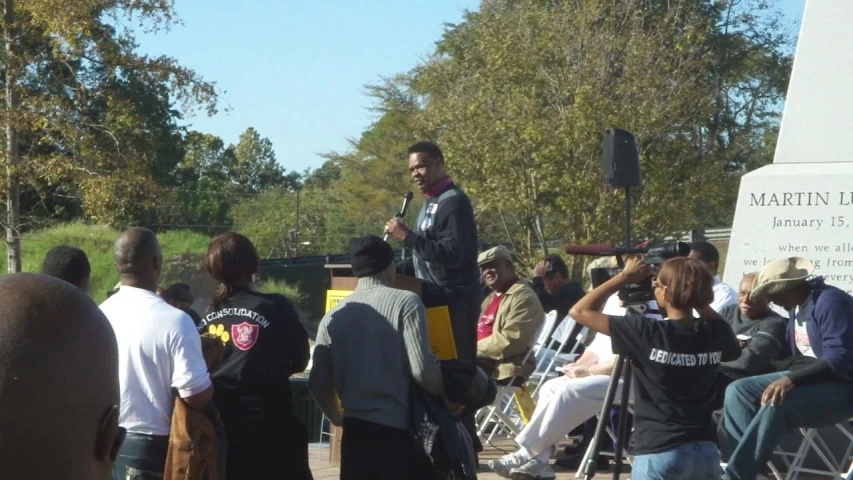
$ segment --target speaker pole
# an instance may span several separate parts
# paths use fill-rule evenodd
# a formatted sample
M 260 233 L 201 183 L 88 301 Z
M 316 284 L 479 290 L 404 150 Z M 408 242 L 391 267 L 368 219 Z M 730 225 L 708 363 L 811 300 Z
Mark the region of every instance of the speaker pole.
M 632 234 L 631 230 L 632 216 L 632 196 L 631 187 L 625 187 L 625 199 L 626 221 L 625 233 L 626 235 L 626 241 L 625 248 L 632 248 Z

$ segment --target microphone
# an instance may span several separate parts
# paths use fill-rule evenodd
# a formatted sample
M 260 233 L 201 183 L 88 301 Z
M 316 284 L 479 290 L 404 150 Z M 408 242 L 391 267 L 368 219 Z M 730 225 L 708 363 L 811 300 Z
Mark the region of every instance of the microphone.
M 396 215 L 395 213 L 395 218 L 402 219 L 404 218 L 407 212 L 410 203 L 413 198 L 413 192 L 409 191 L 405 194 L 401 210 Z M 389 235 L 390 234 L 386 233 L 383 240 L 387 242 Z
M 568 245 L 564 247 L 565 254 L 576 255 L 581 255 L 598 256 L 607 251 L 613 249 L 612 245 L 606 244 L 594 244 L 590 245 Z
M 394 216 L 397 218 L 404 218 L 407 212 L 410 203 L 413 198 L 413 192 L 409 191 L 405 194 L 403 203 L 401 209 L 399 213 Z
M 607 244 L 573 245 L 566 245 L 564 248 L 564 253 L 572 255 L 599 256 L 604 256 L 645 253 L 650 242 L 646 241 L 633 248 L 617 247 Z

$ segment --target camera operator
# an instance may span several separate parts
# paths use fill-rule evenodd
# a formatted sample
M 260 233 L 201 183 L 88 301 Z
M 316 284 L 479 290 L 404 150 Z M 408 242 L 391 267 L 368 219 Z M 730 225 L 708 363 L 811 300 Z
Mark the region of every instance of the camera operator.
M 520 478 L 553 479 L 555 475 L 548 462 L 557 453 L 557 446 L 566 434 L 582 424 L 601 410 L 615 362 L 610 339 L 607 335 L 596 335 L 592 342 L 577 361 L 561 368 L 562 376 L 546 381 L 542 388 L 530 420 L 515 438 L 519 449 L 498 459 L 489 461 L 489 466 L 492 471 L 505 478 Z M 603 312 L 613 315 L 625 315 L 626 309 L 615 293 L 607 300 Z M 617 391 L 616 402 L 620 401 L 621 379 Z M 649 301 L 649 308 L 658 308 Z M 655 314 L 649 314 L 654 319 Z
M 637 283 L 651 276 L 651 267 L 636 259 L 628 260 L 623 271 L 582 298 L 570 311 L 570 315 L 580 323 L 600 333 L 610 335 L 614 353 L 625 355 L 638 367 L 634 369 L 634 418 L 636 446 L 632 475 L 633 480 L 708 480 L 721 478 L 720 456 L 716 441 L 716 430 L 713 415 L 719 363 L 739 358 L 741 349 L 730 327 L 710 306 L 714 298 L 714 276 L 702 263 L 694 259 L 678 257 L 664 261 L 652 285 L 655 300 L 668 321 L 659 321 L 637 315 L 609 316 L 600 312 L 607 298 L 631 283 Z M 701 318 L 694 318 L 692 310 L 697 310 Z
M 713 276 L 713 290 L 714 296 L 710 306 L 716 312 L 720 312 L 724 307 L 738 304 L 738 296 L 736 291 L 730 286 L 722 281 L 719 276 L 718 272 L 720 257 L 718 250 L 712 243 L 705 241 L 691 243 L 689 258 L 698 260 L 704 264 L 709 270 Z M 695 316 L 699 312 L 694 312 Z

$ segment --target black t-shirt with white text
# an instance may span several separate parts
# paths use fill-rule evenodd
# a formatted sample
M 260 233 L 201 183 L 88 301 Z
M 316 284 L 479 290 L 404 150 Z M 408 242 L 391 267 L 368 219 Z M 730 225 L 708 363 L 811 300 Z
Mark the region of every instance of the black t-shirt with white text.
M 613 352 L 630 358 L 634 367 L 634 395 L 635 455 L 663 452 L 683 444 L 699 441 L 716 441 L 716 427 L 712 417 L 716 395 L 717 372 L 720 363 L 733 360 L 740 356 L 741 349 L 731 328 L 724 320 L 710 319 L 695 319 L 690 326 L 682 321 L 657 320 L 635 315 L 610 317 L 610 330 Z
M 259 421 L 268 415 L 275 415 L 275 410 L 286 410 L 289 414 L 291 402 L 290 376 L 305 370 L 310 357 L 307 333 L 301 323 L 293 305 L 282 295 L 261 293 L 248 290 L 237 290 L 233 295 L 221 303 L 218 308 L 210 310 L 208 301 L 200 301 L 192 307 L 201 316 L 198 332 L 216 335 L 225 345 L 224 357 L 218 369 L 210 375 L 214 383 L 214 401 L 226 417 L 230 413 L 243 417 L 247 415 L 257 416 Z

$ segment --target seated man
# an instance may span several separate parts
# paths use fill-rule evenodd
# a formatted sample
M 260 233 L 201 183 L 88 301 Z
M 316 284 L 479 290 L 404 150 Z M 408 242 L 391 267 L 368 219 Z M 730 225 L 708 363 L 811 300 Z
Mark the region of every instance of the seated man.
M 850 380 L 853 369 L 853 298 L 840 289 L 825 284 L 822 277 L 810 278 L 813 271 L 812 263 L 804 258 L 793 257 L 774 261 L 766 265 L 756 277 L 750 297 L 754 300 L 767 299 L 791 312 L 786 334 L 785 359 L 772 363 L 774 373 L 737 380 L 727 387 L 724 406 L 724 419 L 730 445 L 736 446 L 725 469 L 724 478 L 735 480 L 753 479 L 770 458 L 775 447 L 790 428 L 818 428 L 834 425 L 853 416 L 853 385 Z
M 531 286 L 539 299 L 545 312 L 556 310 L 558 316 L 550 337 L 568 314 L 569 310 L 585 293 L 580 283 L 570 280 L 567 266 L 559 255 L 548 255 L 534 267 L 534 275 Z M 577 325 L 569 337 L 572 341 L 568 343 L 564 349 L 566 351 L 571 350 L 575 338 L 583 326 Z
M 780 359 L 784 350 L 786 325 L 783 318 L 771 310 L 767 299 L 750 298 L 753 282 L 758 273 L 750 273 L 743 277 L 738 289 L 738 304 L 725 307 L 718 313 L 732 328 L 733 332 L 737 335 L 743 349 L 740 358 L 734 361 L 721 363 L 719 368 L 718 391 L 718 408 L 721 408 L 726 387 L 735 380 L 767 373 L 772 370 L 771 362 Z
M 492 375 L 499 384 L 512 382 L 519 385 L 535 370 L 535 363 L 532 357 L 522 366 L 522 362 L 532 341 L 544 319 L 545 314 L 539 301 L 532 289 L 520 279 L 515 271 L 509 251 L 503 247 L 495 247 L 479 255 L 478 261 L 485 283 L 494 291 L 482 303 L 481 315 L 477 328 L 477 364 L 488 374 Z
M 711 271 L 714 276 L 714 300 L 710 306 L 715 311 L 719 313 L 722 309 L 728 306 L 737 304 L 737 294 L 735 290 L 727 284 L 723 283 L 718 274 L 720 256 L 717 248 L 709 242 L 703 241 L 695 242 L 690 245 L 691 251 L 689 257 L 703 262 Z M 694 312 L 694 315 L 698 316 L 698 312 Z
M 566 434 L 596 415 L 601 410 L 615 362 L 615 356 L 612 352 L 610 337 L 599 333 L 576 363 L 563 367 L 564 376 L 547 381 L 541 389 L 534 412 L 529 422 L 515 439 L 520 448 L 515 452 L 489 462 L 489 467 L 500 476 L 507 478 L 513 473 L 519 478 L 554 479 L 555 475 L 548 463 L 556 452 L 556 446 Z M 616 294 L 608 299 L 602 312 L 612 315 L 624 315 L 626 311 Z M 614 402 L 620 402 L 622 381 Z M 652 302 L 650 309 L 657 310 L 657 306 Z
M 43 262 L 42 269 L 43 274 L 63 280 L 76 286 L 83 291 L 88 293 L 90 289 L 91 275 L 91 267 L 86 253 L 82 250 L 73 246 L 61 245 L 55 247 L 48 251 Z

